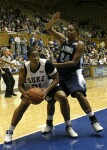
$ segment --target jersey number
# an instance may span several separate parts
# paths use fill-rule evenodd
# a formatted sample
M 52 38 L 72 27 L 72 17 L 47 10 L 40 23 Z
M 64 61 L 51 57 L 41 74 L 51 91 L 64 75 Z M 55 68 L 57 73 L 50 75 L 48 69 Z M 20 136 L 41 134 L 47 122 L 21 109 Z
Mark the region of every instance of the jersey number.
M 41 83 L 37 84 L 33 84 L 32 87 L 32 88 L 35 87 L 40 87 L 41 89 Z
M 63 53 L 61 53 L 60 60 L 60 62 L 65 62 L 70 60 L 70 55 L 66 55 Z

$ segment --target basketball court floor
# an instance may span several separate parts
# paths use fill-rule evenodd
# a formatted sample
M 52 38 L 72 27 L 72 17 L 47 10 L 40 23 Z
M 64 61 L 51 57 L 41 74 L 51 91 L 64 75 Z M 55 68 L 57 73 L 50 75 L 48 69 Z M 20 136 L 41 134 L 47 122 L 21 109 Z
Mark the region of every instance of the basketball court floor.
M 60 112 L 59 104 L 57 101 L 56 105 L 56 109 L 54 118 L 55 132 L 52 133 L 45 136 L 41 135 L 40 130 L 45 126 L 46 118 L 46 101 L 43 101 L 41 104 L 37 105 L 31 105 L 28 109 L 24 115 L 22 119 L 17 126 L 14 132 L 13 138 L 13 142 L 10 144 L 4 144 L 3 141 L 5 134 L 6 129 L 8 129 L 11 121 L 12 115 L 14 111 L 19 104 L 21 100 L 20 99 L 20 93 L 16 91 L 18 95 L 17 97 L 9 98 L 5 99 L 3 94 L 0 94 L 0 146 L 0 150 L 107 150 L 107 108 L 107 78 L 100 78 L 96 79 L 91 79 L 86 80 L 87 88 L 87 99 L 89 100 L 90 104 L 98 119 L 101 124 L 104 128 L 104 131 L 97 133 L 96 134 L 92 127 L 88 118 L 84 113 L 80 107 L 79 104 L 76 99 L 71 98 L 70 96 L 68 97 L 70 105 L 71 111 L 71 115 L 72 125 L 75 130 L 79 135 L 79 137 L 74 139 L 67 136 L 65 130 L 65 125 L 63 122 L 63 118 Z

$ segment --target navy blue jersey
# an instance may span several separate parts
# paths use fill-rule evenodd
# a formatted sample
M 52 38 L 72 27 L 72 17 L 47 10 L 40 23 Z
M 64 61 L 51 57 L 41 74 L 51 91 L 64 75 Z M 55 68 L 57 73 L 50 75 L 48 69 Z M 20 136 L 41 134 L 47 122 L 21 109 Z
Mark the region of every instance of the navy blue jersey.
M 58 61 L 56 62 L 61 63 L 69 61 L 72 61 L 73 57 L 76 52 L 77 49 L 76 48 L 78 41 L 74 41 L 73 43 L 68 43 L 67 39 L 63 44 L 62 42 L 60 53 L 58 59 Z M 75 72 L 76 72 L 77 68 L 78 69 L 84 68 L 82 67 L 83 65 L 83 56 L 82 56 L 78 64 L 76 65 L 78 66 L 73 67 L 59 68 L 58 69 L 59 75 L 61 79 L 65 79 L 69 77 Z

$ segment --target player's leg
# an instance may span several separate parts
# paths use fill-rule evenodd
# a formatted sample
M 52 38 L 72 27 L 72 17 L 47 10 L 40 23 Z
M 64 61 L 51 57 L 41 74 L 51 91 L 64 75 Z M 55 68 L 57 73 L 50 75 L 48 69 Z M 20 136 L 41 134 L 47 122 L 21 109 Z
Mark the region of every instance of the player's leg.
M 73 129 L 71 124 L 70 115 L 70 107 L 68 101 L 68 100 L 65 93 L 64 92 L 60 90 L 61 91 L 58 91 L 56 92 L 54 97 L 56 101 L 58 101 L 60 105 L 60 109 L 64 119 L 66 126 L 66 130 L 69 136 L 72 137 L 78 137 L 78 135 Z
M 76 137 L 79 135 L 72 129 L 71 125 L 70 116 L 70 108 L 66 95 L 61 89 L 60 87 L 57 87 L 53 89 L 49 94 L 51 98 L 55 97 L 53 98 L 57 101 L 59 101 L 60 105 L 61 112 L 64 118 L 64 120 L 66 124 L 66 130 L 68 134 L 72 137 Z M 48 115 L 47 123 L 48 122 L 52 123 L 53 119 L 54 112 L 55 108 L 54 103 L 49 102 L 48 105 L 47 110 L 48 108 L 47 113 L 47 117 Z M 45 127 L 42 131 L 43 135 L 45 133 L 49 133 L 44 129 L 46 129 Z M 50 116 L 49 115 L 49 114 L 52 115 Z M 49 119 L 48 117 L 51 117 Z M 50 105 L 52 106 L 49 106 Z M 53 124 L 52 125 L 53 127 Z
M 74 94 L 78 101 L 80 105 L 84 112 L 88 115 L 90 120 L 93 127 L 96 132 L 99 132 L 103 130 L 103 128 L 99 123 L 94 113 L 94 111 L 93 113 L 90 105 L 88 101 L 85 96 L 84 96 L 82 92 L 78 91 L 76 92 L 74 93 L 76 94 Z
M 78 101 L 80 105 L 84 112 L 88 115 L 90 120 L 93 127 L 96 132 L 99 132 L 103 130 L 103 127 L 101 127 L 97 120 L 96 115 L 95 117 L 94 111 L 93 113 L 90 105 L 87 99 L 86 98 L 86 86 L 84 78 L 82 73 L 82 69 L 80 69 L 70 78 L 72 79 L 69 79 L 66 83 L 66 85 L 68 89 L 73 97 L 77 98 Z
M 9 143 L 12 142 L 12 138 L 13 132 L 16 127 L 18 123 L 21 119 L 23 115 L 27 109 L 29 107 L 30 103 L 27 103 L 24 98 L 23 96 L 21 103 L 20 104 L 16 109 L 13 114 L 12 121 L 11 119 L 11 124 L 9 128 L 6 132 L 6 137 L 5 135 L 4 141 L 5 143 Z
M 45 129 L 44 127 L 41 131 L 42 134 L 46 134 L 51 132 L 55 130 L 55 129 L 53 125 L 53 118 L 55 110 L 55 102 L 57 102 L 53 99 L 51 99 L 47 104 L 47 116 Z
M 8 72 L 6 70 L 5 73 L 2 74 L 2 78 L 3 78 L 4 82 L 6 84 L 5 97 L 8 97 L 9 98 L 9 97 L 12 97 L 12 95 L 11 95 L 11 81 L 9 77 Z M 4 71 L 4 70 L 3 70 Z
M 13 88 L 14 90 L 15 78 L 14 80 L 13 76 L 9 70 L 8 74 L 11 81 L 11 95 L 16 96 L 18 95 L 14 93 Z

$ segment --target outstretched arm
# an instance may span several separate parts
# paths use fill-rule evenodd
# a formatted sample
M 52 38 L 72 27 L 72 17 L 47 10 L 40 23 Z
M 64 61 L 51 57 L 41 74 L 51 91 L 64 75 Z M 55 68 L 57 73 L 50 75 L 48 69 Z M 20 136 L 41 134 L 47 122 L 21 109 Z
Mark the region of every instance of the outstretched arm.
M 56 12 L 56 14 L 55 12 L 51 19 L 46 25 L 46 29 L 50 34 L 51 35 L 61 43 L 63 43 L 65 41 L 66 37 L 62 34 L 56 31 L 52 28 L 52 25 L 60 19 L 60 12 Z
M 9 64 L 16 67 L 20 67 L 19 66 L 12 63 L 4 60 L 5 59 L 0 58 L 0 61 L 4 63 Z

